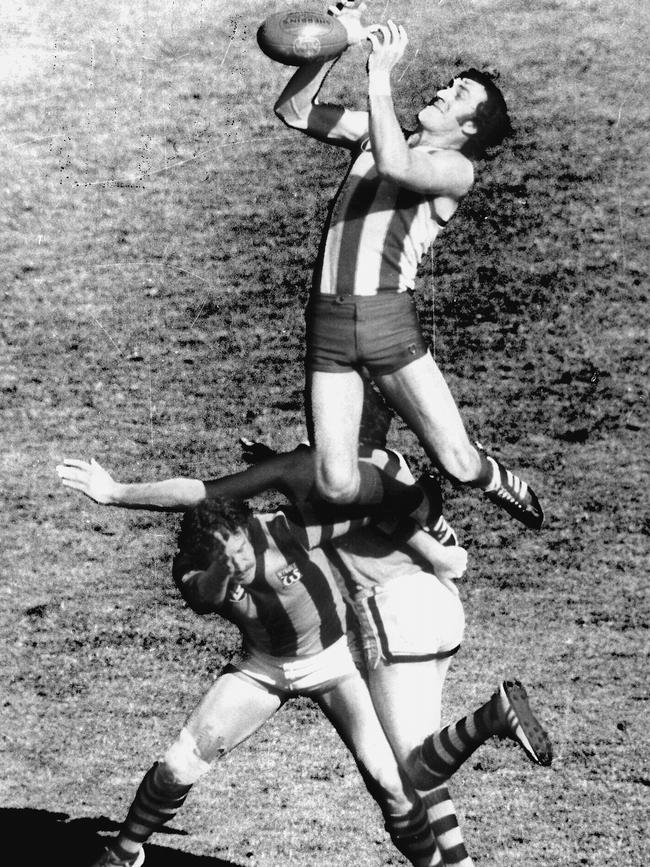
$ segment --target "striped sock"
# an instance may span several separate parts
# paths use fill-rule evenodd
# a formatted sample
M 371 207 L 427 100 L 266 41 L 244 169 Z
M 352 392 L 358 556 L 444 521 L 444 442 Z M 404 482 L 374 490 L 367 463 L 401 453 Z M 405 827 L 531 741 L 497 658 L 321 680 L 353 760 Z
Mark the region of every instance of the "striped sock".
M 128 841 L 142 845 L 157 830 L 174 817 L 179 808 L 183 805 L 191 786 L 170 785 L 162 779 L 156 762 L 145 775 L 137 791 L 118 837 L 118 845 Z
M 473 867 L 473 862 L 466 849 L 458 822 L 454 805 L 450 797 L 448 789 L 445 785 L 441 785 L 426 793 L 419 792 L 427 813 L 431 829 L 436 840 L 445 867 Z
M 432 788 L 445 781 L 470 757 L 477 748 L 494 735 L 502 733 L 502 726 L 498 717 L 498 694 L 495 694 L 490 700 L 473 713 L 433 734 L 426 737 L 419 749 L 418 788 L 426 788 L 422 784 L 423 779 Z
M 423 803 L 419 800 L 410 811 L 402 816 L 387 816 L 386 821 L 386 828 L 396 848 L 414 865 L 418 867 L 444 867 Z
M 360 486 L 353 503 L 376 507 L 370 512 L 380 514 L 409 514 L 419 508 L 425 501 L 424 495 L 421 489 L 415 485 L 408 485 L 394 478 L 374 465 L 361 460 L 358 465 L 360 477 Z

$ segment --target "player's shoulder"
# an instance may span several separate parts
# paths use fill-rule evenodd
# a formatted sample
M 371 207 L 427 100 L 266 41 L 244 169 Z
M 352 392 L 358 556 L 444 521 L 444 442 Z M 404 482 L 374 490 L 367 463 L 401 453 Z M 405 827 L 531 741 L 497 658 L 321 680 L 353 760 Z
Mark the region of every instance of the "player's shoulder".
M 288 504 L 276 511 L 265 515 L 265 533 L 270 543 L 275 547 L 281 549 L 288 545 L 308 547 L 308 526 L 312 523 L 317 523 L 315 516 L 308 504 L 302 502 L 298 504 Z
M 466 194 L 473 185 L 475 180 L 475 171 L 473 162 L 465 154 L 458 150 L 449 148 L 433 149 L 422 146 L 422 150 L 426 152 L 438 171 L 443 172 L 447 179 L 452 185 L 457 199 Z
M 255 549 L 261 552 L 270 547 L 275 547 L 291 534 L 292 522 L 287 517 L 284 510 L 279 510 L 264 512 L 256 512 L 249 522 L 251 540 Z
M 370 461 L 376 466 L 391 476 L 407 483 L 411 482 L 413 478 L 405 458 L 401 453 L 396 450 L 386 447 L 381 448 L 377 447 L 367 446 L 363 449 L 360 449 L 360 456 Z

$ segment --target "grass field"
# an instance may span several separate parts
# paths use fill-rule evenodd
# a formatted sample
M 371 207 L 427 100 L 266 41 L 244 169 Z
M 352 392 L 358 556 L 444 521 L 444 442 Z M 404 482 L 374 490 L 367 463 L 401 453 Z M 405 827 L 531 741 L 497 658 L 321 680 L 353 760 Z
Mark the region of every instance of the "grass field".
M 254 34 L 263 16 L 289 3 L 151 0 L 145 3 L 35 0 L 28 4 L 4 3 L 0 55 L 3 102 L 2 323 L 0 386 L 3 428 L 2 658 L 0 830 L 21 849 L 20 864 L 86 864 L 123 818 L 138 781 L 237 644 L 236 632 L 217 619 L 198 618 L 182 605 L 169 578 L 177 518 L 103 509 L 60 488 L 53 467 L 64 457 L 96 457 L 124 481 L 186 473 L 205 478 L 241 467 L 235 442 L 242 435 L 290 448 L 305 435 L 302 411 L 302 311 L 325 208 L 346 164 L 346 155 L 287 131 L 273 116 L 272 103 L 290 72 L 259 53 Z M 648 8 L 609 0 L 441 0 L 374 0 L 368 16 L 400 20 L 409 31 L 411 55 L 396 77 L 396 101 L 404 123 L 457 66 L 490 64 L 499 68 L 518 131 L 511 148 L 491 160 L 419 279 L 416 297 L 428 337 L 473 434 L 531 481 L 546 506 L 547 527 L 533 535 L 472 494 L 446 486 L 447 512 L 470 553 L 470 568 L 460 587 L 467 612 L 467 639 L 450 672 L 443 714 L 449 721 L 512 674 L 527 682 L 556 745 L 552 770 L 534 768 L 512 746 L 488 744 L 451 781 L 469 849 L 481 867 L 647 864 L 648 760 L 648 480 L 647 225 L 648 79 L 642 75 L 650 28 Z M 146 860 L 153 867 L 401 864 L 346 752 L 309 700 L 297 700 L 203 780 L 167 832 L 153 837 Z M 362 52 L 345 55 L 327 84 L 328 96 L 362 108 L 365 98 Z M 390 438 L 417 469 L 425 465 L 417 441 L 397 423 Z

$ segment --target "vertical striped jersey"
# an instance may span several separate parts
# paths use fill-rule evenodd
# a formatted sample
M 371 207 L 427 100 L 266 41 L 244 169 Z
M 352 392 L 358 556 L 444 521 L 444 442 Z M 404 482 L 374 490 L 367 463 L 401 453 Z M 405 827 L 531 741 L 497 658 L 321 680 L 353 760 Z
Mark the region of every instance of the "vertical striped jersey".
M 306 528 L 282 511 L 266 514 L 256 514 L 249 524 L 249 534 L 256 556 L 255 580 L 246 585 L 231 583 L 226 599 L 217 610 L 220 615 L 234 623 L 243 633 L 245 647 L 257 649 L 274 656 L 303 656 L 320 652 L 346 634 L 348 612 L 325 554 L 320 548 L 309 546 L 323 541 L 318 528 Z
M 331 205 L 314 274 L 313 292 L 323 294 L 374 295 L 383 291 L 401 292 L 413 288 L 419 263 L 446 223 L 436 212 L 435 197 L 411 191 L 379 176 L 369 142 L 366 138 L 353 158 L 348 172 Z

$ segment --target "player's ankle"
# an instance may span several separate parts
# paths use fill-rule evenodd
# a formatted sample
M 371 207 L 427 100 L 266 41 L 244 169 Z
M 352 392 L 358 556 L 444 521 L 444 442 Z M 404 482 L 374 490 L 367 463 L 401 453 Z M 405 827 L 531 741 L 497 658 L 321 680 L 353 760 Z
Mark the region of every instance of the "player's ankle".
M 136 860 L 142 846 L 130 840 L 124 840 L 126 847 L 120 842 L 120 838 L 118 838 L 110 843 L 108 847 L 115 856 L 117 858 L 127 864 L 133 864 Z
M 498 485 L 500 480 L 500 474 L 497 462 L 483 451 L 477 449 L 480 460 L 480 467 L 479 472 L 475 479 L 468 484 L 471 486 L 485 492 L 495 489 Z

